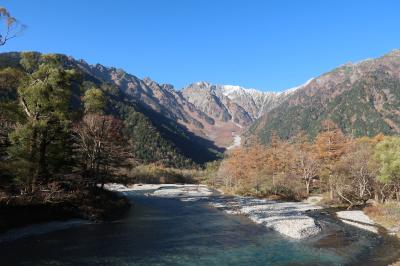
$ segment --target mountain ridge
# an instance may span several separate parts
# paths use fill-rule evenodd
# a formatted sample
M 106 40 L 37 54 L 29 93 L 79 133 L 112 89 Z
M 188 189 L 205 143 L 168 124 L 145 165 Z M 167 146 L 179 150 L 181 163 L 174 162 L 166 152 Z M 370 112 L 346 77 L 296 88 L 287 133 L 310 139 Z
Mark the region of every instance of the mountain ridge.
M 371 136 L 381 133 L 391 135 L 400 133 L 400 50 L 394 50 L 380 57 L 342 65 L 313 79 L 307 84 L 293 93 L 278 106 L 266 113 L 253 124 L 245 134 L 248 139 L 256 139 L 267 143 L 272 133 L 277 133 L 281 138 L 288 139 L 302 131 L 311 137 L 315 136 L 321 128 L 321 122 L 327 119 L 331 120 L 338 125 L 345 134 L 357 136 Z
M 195 82 L 179 90 L 168 84 L 158 83 L 148 77 L 141 79 L 123 70 L 98 64 L 90 64 L 81 59 L 77 60 L 70 56 L 60 55 L 67 67 L 77 68 L 84 73 L 87 80 L 112 86 L 128 104 L 137 106 L 150 117 L 158 117 L 152 119 L 152 123 L 158 126 L 161 131 L 166 130 L 167 135 L 176 130 L 182 133 L 188 140 L 198 138 L 213 144 L 218 151 L 237 143 L 237 136 L 244 134 L 247 139 L 258 139 L 266 143 L 273 131 L 283 138 L 291 138 L 300 131 L 304 131 L 312 137 L 316 135 L 323 119 L 332 119 L 346 134 L 371 135 L 381 132 L 387 134 L 398 134 L 400 130 L 398 92 L 398 84 L 400 80 L 400 50 L 394 50 L 378 58 L 364 60 L 354 63 L 347 63 L 311 79 L 300 85 L 280 92 L 270 92 L 234 85 L 221 85 L 203 81 Z M 19 52 L 2 54 L 0 66 L 17 66 Z

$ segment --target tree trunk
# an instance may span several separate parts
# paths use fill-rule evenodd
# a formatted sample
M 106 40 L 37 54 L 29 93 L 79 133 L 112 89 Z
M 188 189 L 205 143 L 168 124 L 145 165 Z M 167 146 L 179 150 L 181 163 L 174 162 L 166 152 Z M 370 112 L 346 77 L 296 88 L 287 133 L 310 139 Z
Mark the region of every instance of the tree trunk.
M 39 151 L 38 170 L 38 174 L 37 176 L 41 179 L 47 179 L 47 164 L 46 155 L 47 145 L 46 134 L 44 134 L 39 145 Z
M 329 178 L 329 182 L 330 196 L 330 200 L 331 200 L 333 201 L 335 197 L 334 198 L 334 194 L 333 179 L 332 181 L 333 177 L 331 175 Z
M 306 180 L 306 195 L 309 196 L 310 192 L 310 181 L 308 180 Z
M 374 194 L 374 198 L 376 202 L 379 202 L 379 195 L 377 191 L 375 189 Z
M 349 203 L 349 205 L 347 209 L 347 210 L 351 209 L 354 205 L 354 204 L 351 200 L 346 197 L 340 192 L 338 190 L 338 195 L 343 199 Z
M 30 182 L 31 192 L 35 192 L 36 188 L 36 184 L 37 180 L 36 181 L 35 164 L 35 159 L 37 151 L 36 142 L 37 144 L 37 132 L 36 125 L 33 125 L 32 137 L 31 141 L 30 150 L 30 166 L 29 173 L 31 178 Z
M 384 202 L 385 204 L 386 196 L 382 190 L 381 191 L 381 201 L 382 205 Z

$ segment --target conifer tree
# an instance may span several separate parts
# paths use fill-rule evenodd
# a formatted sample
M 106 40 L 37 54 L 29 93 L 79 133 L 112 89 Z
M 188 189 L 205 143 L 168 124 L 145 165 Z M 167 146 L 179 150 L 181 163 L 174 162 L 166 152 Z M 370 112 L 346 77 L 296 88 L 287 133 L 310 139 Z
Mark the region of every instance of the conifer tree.
M 74 71 L 64 70 L 56 55 L 43 56 L 42 61 L 32 66 L 31 72 L 22 82 L 18 89 L 18 101 L 25 115 L 25 122 L 18 125 L 10 135 L 12 145 L 9 150 L 10 155 L 14 160 L 16 171 L 23 180 L 29 184 L 32 192 L 34 192 L 38 184 L 48 181 L 50 175 L 61 171 L 67 165 L 66 160 L 71 157 L 65 154 L 69 152 L 66 143 L 69 137 L 70 129 L 69 107 L 71 92 L 71 83 L 75 75 Z M 22 60 L 27 59 L 23 53 Z

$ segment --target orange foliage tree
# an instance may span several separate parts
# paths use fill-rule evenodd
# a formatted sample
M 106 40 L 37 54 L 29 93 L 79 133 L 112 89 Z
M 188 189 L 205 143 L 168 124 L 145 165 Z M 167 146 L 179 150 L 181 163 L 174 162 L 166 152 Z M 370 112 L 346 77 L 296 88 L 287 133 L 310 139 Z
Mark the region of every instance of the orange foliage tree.
M 327 178 L 327 183 L 329 188 L 331 201 L 334 199 L 334 174 L 333 170 L 336 164 L 345 153 L 348 145 L 348 140 L 334 122 L 330 120 L 323 121 L 323 129 L 316 138 L 315 143 L 315 151 L 320 163 L 321 167 L 320 176 Z

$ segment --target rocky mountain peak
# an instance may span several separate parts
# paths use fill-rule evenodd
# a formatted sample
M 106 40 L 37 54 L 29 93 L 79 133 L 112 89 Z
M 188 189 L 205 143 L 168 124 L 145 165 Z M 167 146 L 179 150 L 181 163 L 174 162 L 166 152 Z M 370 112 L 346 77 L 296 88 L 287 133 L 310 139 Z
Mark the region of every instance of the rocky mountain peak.
M 181 90 L 182 94 L 187 100 L 207 114 L 217 120 L 225 121 L 231 121 L 242 126 L 247 126 L 254 121 L 266 110 L 273 108 L 280 100 L 287 95 L 273 92 L 264 92 L 259 90 L 246 88 L 235 85 L 225 85 L 213 84 L 201 81 L 189 85 Z
M 385 55 L 385 56 L 392 57 L 400 57 L 400 49 L 395 49 L 393 50 Z

